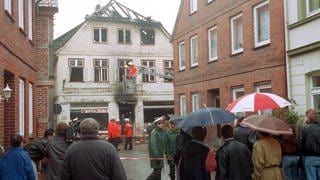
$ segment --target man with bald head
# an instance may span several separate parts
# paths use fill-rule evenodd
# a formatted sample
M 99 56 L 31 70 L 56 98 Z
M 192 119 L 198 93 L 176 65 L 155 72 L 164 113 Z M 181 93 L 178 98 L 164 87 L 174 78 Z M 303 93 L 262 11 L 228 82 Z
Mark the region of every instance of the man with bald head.
M 98 180 L 108 179 L 127 180 L 126 176 L 125 171 L 117 152 L 116 148 L 111 144 L 103 140 L 98 137 L 99 123 L 95 119 L 91 118 L 85 118 L 80 124 L 80 140 L 72 144 L 67 151 L 64 158 L 64 162 L 61 177 L 62 180 L 70 180 L 74 179 L 81 180 L 93 179 Z

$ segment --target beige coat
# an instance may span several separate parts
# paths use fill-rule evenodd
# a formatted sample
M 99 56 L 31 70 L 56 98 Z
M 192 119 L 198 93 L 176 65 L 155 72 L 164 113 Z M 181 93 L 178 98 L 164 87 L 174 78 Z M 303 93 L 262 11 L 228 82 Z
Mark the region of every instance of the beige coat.
M 283 180 L 279 166 L 281 162 L 281 148 L 279 142 L 270 136 L 266 136 L 268 137 L 263 137 L 257 141 L 256 142 L 253 147 L 252 156 L 253 163 L 254 167 L 254 172 L 252 178 L 254 180 Z

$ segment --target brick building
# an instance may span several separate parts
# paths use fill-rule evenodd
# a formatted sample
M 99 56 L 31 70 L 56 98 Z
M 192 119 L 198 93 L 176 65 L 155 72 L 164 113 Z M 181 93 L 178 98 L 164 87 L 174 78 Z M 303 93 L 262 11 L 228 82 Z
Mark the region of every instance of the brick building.
M 47 68 L 49 52 L 48 49 L 53 29 L 52 23 L 54 14 L 57 10 L 56 1 L 50 0 L 5 0 L 0 2 L 0 90 L 7 85 L 12 89 L 12 96 L 7 100 L 1 100 L 0 107 L 0 144 L 3 144 L 7 149 L 9 146 L 9 137 L 13 134 L 20 134 L 28 138 L 38 136 L 38 132 L 42 134 L 43 131 L 36 131 L 41 127 L 38 120 L 42 117 L 48 118 L 48 99 L 47 92 L 42 93 L 42 85 L 47 86 L 43 81 L 44 77 L 48 77 L 48 72 L 42 71 Z
M 254 92 L 271 92 L 283 97 L 287 97 L 286 80 L 285 47 L 284 38 L 284 8 L 283 1 L 255 0 L 225 0 L 221 1 L 209 0 L 182 0 L 176 21 L 173 33 L 174 78 L 175 114 L 183 114 L 194 111 L 205 104 L 209 106 L 225 108 L 228 104 L 238 97 L 242 95 Z

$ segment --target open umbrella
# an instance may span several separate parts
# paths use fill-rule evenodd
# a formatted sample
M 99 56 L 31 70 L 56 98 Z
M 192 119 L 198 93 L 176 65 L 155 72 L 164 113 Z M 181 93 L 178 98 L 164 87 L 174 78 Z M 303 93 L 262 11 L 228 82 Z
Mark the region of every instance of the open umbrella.
M 206 126 L 218 124 L 227 123 L 238 118 L 237 116 L 223 109 L 214 107 L 205 107 L 207 108 L 202 108 L 195 111 L 183 117 L 182 116 L 182 121 L 177 123 L 178 128 L 179 127 L 187 127 L 202 126 Z
M 240 124 L 248 127 L 255 130 L 272 134 L 276 135 L 285 134 L 292 134 L 292 131 L 288 124 L 274 116 L 268 115 L 261 115 L 253 114 L 255 115 L 251 115 L 244 119 Z
M 225 110 L 232 112 L 255 112 L 260 110 L 271 109 L 282 108 L 291 105 L 291 103 L 285 99 L 277 95 L 270 93 L 250 93 L 252 94 L 245 95 L 238 98 L 230 104 L 228 106 Z

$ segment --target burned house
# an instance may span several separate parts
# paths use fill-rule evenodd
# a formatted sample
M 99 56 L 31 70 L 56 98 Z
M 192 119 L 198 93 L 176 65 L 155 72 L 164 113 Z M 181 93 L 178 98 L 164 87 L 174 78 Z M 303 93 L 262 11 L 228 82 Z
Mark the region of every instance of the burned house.
M 173 105 L 172 46 L 170 42 L 170 35 L 164 28 L 161 23 L 140 14 L 119 3 L 115 0 L 111 0 L 106 6 L 97 5 L 95 11 L 91 15 L 87 15 L 83 22 L 66 33 L 54 40 L 55 64 L 55 83 L 56 87 L 55 92 L 55 102 L 59 110 L 56 116 L 56 121 L 68 121 L 75 118 L 82 119 L 86 117 L 92 117 L 99 121 L 101 130 L 105 130 L 107 123 L 110 118 L 120 119 L 123 123 L 123 118 L 129 118 L 133 121 L 136 135 L 142 134 L 145 123 L 153 121 L 154 117 L 173 112 Z

